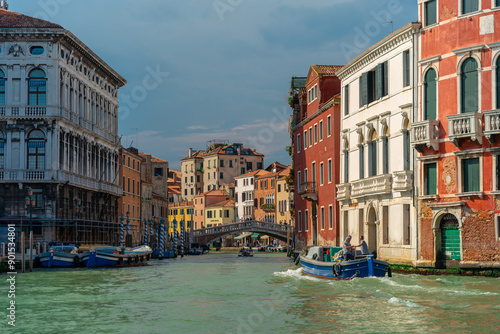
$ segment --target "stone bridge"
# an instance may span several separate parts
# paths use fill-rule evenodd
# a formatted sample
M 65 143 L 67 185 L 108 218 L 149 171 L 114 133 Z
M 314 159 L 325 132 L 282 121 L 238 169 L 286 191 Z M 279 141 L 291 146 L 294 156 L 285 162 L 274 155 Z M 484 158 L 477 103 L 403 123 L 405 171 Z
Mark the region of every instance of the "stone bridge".
M 245 222 L 240 222 L 213 227 L 200 229 L 192 231 L 192 242 L 198 242 L 196 243 L 207 245 L 215 241 L 231 235 L 238 234 L 244 232 L 248 232 L 264 234 L 282 241 L 287 242 L 287 238 L 289 238 L 290 244 L 293 244 L 294 236 L 294 227 L 289 225 L 284 225 L 273 223 L 257 221 L 247 221 Z

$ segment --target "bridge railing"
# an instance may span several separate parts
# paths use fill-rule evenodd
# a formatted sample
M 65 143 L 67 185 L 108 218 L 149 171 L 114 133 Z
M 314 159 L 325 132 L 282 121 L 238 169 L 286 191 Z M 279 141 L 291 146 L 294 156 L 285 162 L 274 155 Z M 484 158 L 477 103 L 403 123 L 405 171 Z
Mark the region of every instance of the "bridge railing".
M 294 227 L 289 225 L 284 225 L 273 223 L 257 221 L 246 221 L 232 224 L 228 224 L 215 227 L 205 228 L 193 231 L 193 237 L 197 237 L 215 234 L 235 232 L 236 234 L 238 231 L 247 230 L 253 228 L 258 228 L 272 232 L 276 232 L 286 234 L 288 228 L 292 236 Z

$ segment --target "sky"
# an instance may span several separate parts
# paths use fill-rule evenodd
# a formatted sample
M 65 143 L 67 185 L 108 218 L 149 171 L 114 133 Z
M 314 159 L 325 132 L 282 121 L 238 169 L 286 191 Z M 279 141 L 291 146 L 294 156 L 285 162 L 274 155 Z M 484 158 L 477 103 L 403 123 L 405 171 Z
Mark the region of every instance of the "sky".
M 417 19 L 417 0 L 140 0 L 8 0 L 9 10 L 44 19 L 61 25 L 75 35 L 127 80 L 128 84 L 119 90 L 119 129 L 123 147 L 134 146 L 140 150 L 169 161 L 170 168 L 180 168 L 180 159 L 187 156 L 189 148 L 204 150 L 209 140 L 224 140 L 243 144 L 265 154 L 265 165 L 277 161 L 289 165 L 290 158 L 284 149 L 290 144 L 288 121 L 291 110 L 287 103 L 291 76 L 307 76 L 310 64 L 343 65 L 393 31 Z

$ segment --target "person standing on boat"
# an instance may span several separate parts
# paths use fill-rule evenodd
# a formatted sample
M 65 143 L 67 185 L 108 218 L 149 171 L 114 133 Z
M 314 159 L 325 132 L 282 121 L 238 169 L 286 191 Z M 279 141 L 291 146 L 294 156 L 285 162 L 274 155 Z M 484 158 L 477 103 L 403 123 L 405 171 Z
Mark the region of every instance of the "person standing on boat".
M 354 260 L 354 256 L 352 252 L 355 248 L 355 246 L 351 246 L 350 242 L 351 240 L 351 236 L 349 235 L 345 240 L 344 244 L 343 245 L 343 254 L 344 260 Z
M 369 253 L 368 247 L 366 242 L 364 241 L 364 237 L 362 236 L 360 236 L 359 241 L 360 239 L 360 244 L 355 247 L 361 247 L 361 251 L 362 255 L 368 255 Z

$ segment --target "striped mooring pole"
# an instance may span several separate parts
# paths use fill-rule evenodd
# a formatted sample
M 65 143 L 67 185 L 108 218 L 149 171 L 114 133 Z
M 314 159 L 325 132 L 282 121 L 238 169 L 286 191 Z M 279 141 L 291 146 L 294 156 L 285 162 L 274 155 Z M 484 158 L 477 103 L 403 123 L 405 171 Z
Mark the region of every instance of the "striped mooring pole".
M 147 245 L 148 243 L 148 225 L 147 221 L 144 221 L 144 245 Z
M 124 240 L 124 218 L 122 215 L 120 218 L 120 246 L 123 246 Z
M 173 222 L 174 224 L 173 236 L 174 240 L 174 252 L 177 252 L 177 228 L 178 224 L 176 219 L 174 218 Z
M 160 245 L 159 249 L 160 257 L 163 257 L 164 254 L 165 238 L 164 228 L 165 222 L 164 218 L 162 217 L 160 221 Z
M 149 241 L 150 247 L 154 246 L 153 245 L 152 241 L 153 239 L 152 240 L 153 232 L 153 221 L 150 221 L 150 226 Z
M 163 230 L 165 240 L 165 244 L 164 249 L 165 249 L 169 248 L 167 247 L 168 243 L 168 227 L 167 229 L 168 221 L 165 225 L 164 223 Z
M 184 235 L 185 225 L 184 227 L 185 222 L 183 219 L 180 223 L 180 236 L 181 252 L 181 256 L 183 256 L 184 252 Z

